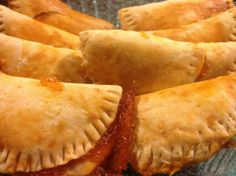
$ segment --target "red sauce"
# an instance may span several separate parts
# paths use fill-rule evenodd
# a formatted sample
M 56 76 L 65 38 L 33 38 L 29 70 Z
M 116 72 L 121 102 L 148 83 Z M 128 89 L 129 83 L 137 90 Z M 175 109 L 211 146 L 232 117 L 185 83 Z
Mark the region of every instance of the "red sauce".
M 118 116 L 118 129 L 119 133 L 118 133 L 116 145 L 111 156 L 109 161 L 111 170 L 116 172 L 116 173 L 126 169 L 128 162 L 131 150 L 132 149 L 133 133 L 135 125 L 135 118 L 134 120 L 135 112 L 135 108 L 134 110 L 135 104 L 135 93 L 134 91 L 130 91 L 126 93 L 125 93 L 121 103 L 120 106 L 120 110 Z
M 50 89 L 56 91 L 61 91 L 65 88 L 64 87 L 62 83 L 58 81 L 56 77 L 44 77 L 40 79 L 40 81 L 41 85 L 42 85 L 49 88 Z
M 103 168 L 104 167 L 99 166 L 93 173 L 92 175 L 95 176 L 122 176 L 122 174 L 118 174 Z
M 94 171 L 94 175 L 97 176 L 104 175 L 105 172 L 107 176 L 113 175 L 112 174 L 117 176 L 122 174 L 122 171 L 126 169 L 128 163 L 132 145 L 132 140 L 134 127 L 135 125 L 134 114 L 135 96 L 135 92 L 133 91 L 129 91 L 125 93 L 124 92 L 119 108 L 117 120 L 118 120 L 117 125 L 118 133 L 116 133 L 116 143 L 114 149 L 113 149 L 111 154 L 108 159 L 103 165 L 99 167 Z
M 208 64 L 207 64 L 205 60 L 203 67 L 196 80 L 196 81 L 200 81 L 209 71 L 209 67 L 210 68 Z

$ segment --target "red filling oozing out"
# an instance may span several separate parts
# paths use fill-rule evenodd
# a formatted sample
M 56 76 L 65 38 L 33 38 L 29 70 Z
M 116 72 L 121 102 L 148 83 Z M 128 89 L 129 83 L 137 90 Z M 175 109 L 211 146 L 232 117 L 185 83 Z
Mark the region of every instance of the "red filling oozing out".
M 132 142 L 133 132 L 135 124 L 134 115 L 135 93 L 132 89 L 132 91 L 128 91 L 124 93 L 120 103 L 118 112 L 116 120 L 113 123 L 108 130 L 104 135 L 99 141 L 94 148 L 85 155 L 78 159 L 71 161 L 65 165 L 50 169 L 46 169 L 38 172 L 26 173 L 17 173 L 13 176 L 68 176 L 65 172 L 65 168 L 69 166 L 69 167 L 85 161 L 91 161 L 97 163 L 98 167 L 95 170 L 91 175 L 96 176 L 119 176 L 122 174 L 122 170 L 126 169 L 129 160 L 129 156 L 131 148 Z
M 122 174 L 122 170 L 126 169 L 128 163 L 131 150 L 132 144 L 133 131 L 135 126 L 134 114 L 135 96 L 135 92 L 133 91 L 129 91 L 125 93 L 124 94 L 120 104 L 117 119 L 118 121 L 117 126 L 116 141 L 114 148 L 106 161 L 95 170 L 93 175 L 98 176 L 117 176 Z
M 210 70 L 209 71 L 210 66 L 206 63 L 206 59 L 203 66 L 203 67 L 201 71 L 196 79 L 196 81 L 200 81 L 202 78 L 208 74 Z

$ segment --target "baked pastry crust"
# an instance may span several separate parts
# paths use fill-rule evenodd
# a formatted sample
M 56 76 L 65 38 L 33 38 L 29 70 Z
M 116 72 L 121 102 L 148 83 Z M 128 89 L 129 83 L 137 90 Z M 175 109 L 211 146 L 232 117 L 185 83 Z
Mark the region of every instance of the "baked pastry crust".
M 136 89 L 137 94 L 142 94 L 155 91 L 166 88 L 193 82 L 196 80 L 202 69 L 205 59 L 203 52 L 197 48 L 195 44 L 174 41 L 162 38 L 158 38 L 154 36 L 138 32 L 118 31 L 120 30 L 98 31 L 89 31 L 81 32 L 80 38 L 81 40 L 81 49 L 85 58 L 88 62 L 88 76 L 94 83 L 103 84 L 116 84 L 120 85 L 125 89 Z
M 9 5 L 12 9 L 29 16 L 38 20 L 42 22 L 56 27 L 72 33 L 78 35 L 81 31 L 85 30 L 94 29 L 111 29 L 115 27 L 110 23 L 104 20 L 100 19 L 75 11 L 70 8 L 60 0 L 41 0 L 35 4 L 35 0 L 9 0 Z
M 236 75 L 222 77 L 207 81 L 190 84 L 169 89 L 164 90 L 154 93 L 144 95 L 136 97 L 137 111 L 137 125 L 135 131 L 135 140 L 133 150 L 133 160 L 132 164 L 137 170 L 146 175 L 151 175 L 155 173 L 168 173 L 172 174 L 187 165 L 200 162 L 208 159 L 222 148 L 223 145 L 236 135 L 236 88 Z
M 167 88 L 173 87 L 178 85 L 190 83 L 197 81 L 209 79 L 229 74 L 229 73 L 236 72 L 236 61 L 235 57 L 236 49 L 236 42 L 201 43 L 191 43 L 169 40 L 169 39 L 157 37 L 143 32 L 125 31 L 113 30 L 115 31 L 106 31 L 88 31 L 82 32 L 80 37 L 81 41 L 81 49 L 85 58 L 88 63 L 88 76 L 94 83 L 103 84 L 116 84 L 120 85 L 125 89 L 136 89 L 137 94 L 144 94 Z
M 41 81 L 25 78 L 13 77 L 0 73 L 0 129 L 0 144 L 1 148 L 0 153 L 0 172 L 3 173 L 7 172 L 10 173 L 18 171 L 27 172 L 32 172 L 65 164 L 69 161 L 79 158 L 93 148 L 97 141 L 102 137 L 104 133 L 115 119 L 122 91 L 121 87 L 117 86 L 93 85 L 77 84 L 54 82 L 54 84 L 62 85 L 62 89 L 52 89 L 52 82 L 48 85 Z
M 187 25 L 182 26 L 178 28 L 169 29 L 163 30 L 152 31 L 148 32 L 149 34 L 156 35 L 156 36 L 169 38 L 174 40 L 192 42 L 220 42 L 235 41 L 236 39 L 236 7 L 229 10 L 228 10 L 210 18 L 194 23 Z
M 29 17 L 11 10 L 8 8 L 0 5 L 0 32 L 12 36 L 32 41 L 35 41 L 43 43 L 48 45 L 52 45 L 56 47 L 68 48 L 77 49 L 80 47 L 80 41 L 78 36 L 72 34 L 56 28 L 42 23 Z
M 139 31 L 152 30 L 167 29 L 179 27 L 179 26 L 188 24 L 193 23 L 200 20 L 208 18 L 213 15 L 226 10 L 234 6 L 233 1 L 231 0 L 172 0 L 168 0 L 166 1 L 157 3 L 153 3 L 145 5 L 124 8 L 119 11 L 119 16 L 121 23 L 122 29 L 129 30 L 135 30 Z
M 221 42 L 217 43 L 200 43 L 198 44 L 198 48 L 205 52 L 205 61 L 202 72 L 198 77 L 198 81 L 210 79 L 220 76 L 225 75 L 227 75 L 231 73 L 236 72 L 236 59 L 235 55 L 236 51 L 236 42 Z
M 46 45 L 39 43 L 24 40 L 17 38 L 11 37 L 0 33 L 0 70 L 8 74 L 16 76 L 28 77 L 40 79 L 41 77 L 50 76 L 56 77 L 60 80 L 66 82 L 86 82 L 86 62 L 79 50 L 75 50 L 60 48 L 56 48 Z

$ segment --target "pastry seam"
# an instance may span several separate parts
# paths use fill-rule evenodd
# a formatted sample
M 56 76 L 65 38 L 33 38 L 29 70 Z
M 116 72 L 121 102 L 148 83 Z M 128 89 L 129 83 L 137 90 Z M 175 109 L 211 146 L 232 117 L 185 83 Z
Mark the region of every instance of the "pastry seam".
M 234 24 L 232 32 L 230 36 L 229 37 L 230 42 L 231 41 L 235 41 L 236 39 L 236 14 L 232 12 L 231 11 L 232 17 L 234 20 Z
M 121 25 L 123 24 L 124 26 L 120 26 L 125 28 L 128 27 L 132 30 L 133 30 L 135 29 L 137 24 L 136 21 L 129 12 L 129 11 L 128 9 L 124 9 L 120 11 L 120 14 L 121 18 L 124 17 L 123 22 L 121 20 Z
M 3 10 L 0 6 L 0 33 L 5 33 L 4 19 L 4 15 Z
M 48 168 L 52 168 L 61 165 L 63 165 L 72 160 L 77 159 L 89 151 L 96 143 L 100 139 L 101 139 L 107 129 L 113 121 L 118 109 L 118 104 L 120 100 L 120 95 L 119 91 L 108 91 L 102 96 L 101 100 L 105 103 L 102 103 L 100 107 L 101 111 L 101 117 L 95 120 L 88 125 L 88 127 L 81 130 L 85 138 L 83 141 L 80 141 L 80 144 L 76 145 L 79 141 L 71 141 L 64 145 L 62 145 L 57 149 L 56 153 L 48 152 L 43 153 L 37 149 L 35 151 L 28 150 L 24 152 L 19 149 L 13 148 L 9 146 L 0 145 L 0 170 L 4 170 L 7 172 L 24 171 L 26 172 L 37 171 Z M 103 126 L 99 129 L 96 124 L 99 123 Z M 93 136 L 94 132 L 97 133 L 96 137 Z M 114 108 L 108 108 L 112 106 Z M 60 151 L 62 152 L 60 155 Z M 96 138 L 99 137 L 99 139 Z

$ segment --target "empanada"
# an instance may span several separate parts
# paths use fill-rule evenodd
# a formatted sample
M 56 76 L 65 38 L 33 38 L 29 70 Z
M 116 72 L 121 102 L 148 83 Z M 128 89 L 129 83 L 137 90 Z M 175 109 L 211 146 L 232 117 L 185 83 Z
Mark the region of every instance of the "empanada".
M 132 163 L 136 170 L 144 174 L 149 175 L 156 173 L 173 173 L 190 164 L 197 163 L 208 159 L 221 149 L 223 145 L 236 135 L 236 75 L 222 77 L 207 81 L 195 83 L 164 90 L 154 93 L 143 95 L 136 98 L 137 110 L 137 125 L 135 131 L 135 140 L 133 149 L 134 159 Z
M 27 40 L 40 42 L 45 44 L 50 45 L 57 47 L 67 48 L 78 49 L 80 46 L 80 41 L 78 36 L 72 34 L 56 28 L 42 23 L 29 17 L 11 10 L 6 7 L 0 5 L 0 32 L 9 35 Z
M 196 80 L 201 71 L 205 61 L 204 53 L 199 49 L 197 48 L 195 44 L 173 41 L 166 39 L 157 37 L 143 33 L 123 31 L 119 30 L 100 31 L 93 30 L 95 31 L 89 31 L 81 32 L 80 38 L 81 42 L 81 49 L 85 58 L 88 62 L 88 76 L 94 83 L 103 84 L 117 84 L 128 90 L 135 88 L 138 94 L 142 94 L 182 84 L 193 82 Z
M 236 8 L 231 8 L 231 9 L 225 12 L 223 12 L 215 16 L 208 19 L 199 21 L 199 22 L 187 25 L 182 26 L 178 28 L 169 29 L 163 30 L 152 31 L 148 32 L 149 34 L 156 35 L 156 36 L 169 38 L 175 40 L 181 41 L 196 42 L 220 42 L 235 41 L 236 39 Z
M 28 77 L 35 78 L 39 78 L 47 76 L 53 76 L 62 81 L 67 82 L 86 82 L 86 75 L 85 70 L 86 62 L 83 57 L 79 50 L 75 50 L 60 48 L 56 48 L 46 45 L 39 43 L 24 40 L 12 37 L 0 33 L 0 70 L 8 74 L 18 76 Z
M 211 17 L 213 15 L 226 10 L 234 6 L 233 1 L 231 0 L 169 0 L 162 2 L 154 3 L 138 6 L 124 8 L 119 11 L 119 15 L 122 27 L 122 29 L 129 30 L 138 30 L 136 31 L 152 30 L 167 29 L 179 27 L 179 26 L 188 24 L 193 23 L 197 21 Z
M 72 33 L 78 35 L 81 31 L 85 30 L 94 29 L 112 29 L 113 27 L 114 26 L 110 23 L 104 20 L 100 19 L 75 11 L 70 8 L 60 0 L 41 0 L 36 3 L 35 4 L 35 0 L 9 0 L 9 5 L 12 9 L 29 16 L 38 20 L 42 22 L 56 27 Z
M 86 31 L 81 33 L 81 49 L 85 58 L 88 63 L 88 76 L 93 82 L 101 84 L 116 84 L 120 85 L 125 89 L 136 89 L 137 94 L 143 94 L 179 85 L 212 78 L 230 73 L 236 71 L 235 61 L 236 46 L 236 42 L 208 43 L 201 43 L 197 44 L 184 42 L 174 41 L 165 38 L 161 38 L 141 32 L 112 30 L 108 31 Z
M 48 82 L 24 78 L 8 76 L 0 72 L 0 126 L 1 130 L 0 135 L 0 173 L 10 173 L 18 171 L 28 172 L 33 171 L 37 171 L 62 165 L 85 154 L 94 147 L 97 141 L 102 137 L 104 133 L 109 127 L 116 117 L 119 102 L 121 97 L 122 91 L 121 87 L 117 86 L 94 85 L 74 84 L 70 83 L 66 84 L 58 82 Z
M 94 145 L 102 138 L 104 134 L 115 122 L 122 91 L 121 87 L 117 86 L 74 84 L 67 84 L 47 79 L 37 80 L 8 76 L 0 72 L 0 126 L 1 130 L 0 135 L 0 173 L 13 173 L 21 171 L 25 173 L 39 171 L 49 168 L 55 168 L 54 175 L 61 171 L 59 167 L 70 176 L 75 175 L 81 175 L 91 169 L 89 163 L 78 166 L 77 170 L 73 170 L 68 162 L 79 159 L 82 155 L 87 154 L 89 150 L 98 147 Z M 176 87 L 136 97 L 136 108 L 135 112 L 137 122 L 135 128 L 133 145 L 130 160 L 135 169 L 145 175 L 151 175 L 155 173 L 173 173 L 188 165 L 208 159 L 222 148 L 236 133 L 236 92 L 236 74 L 218 78 L 213 80 Z

